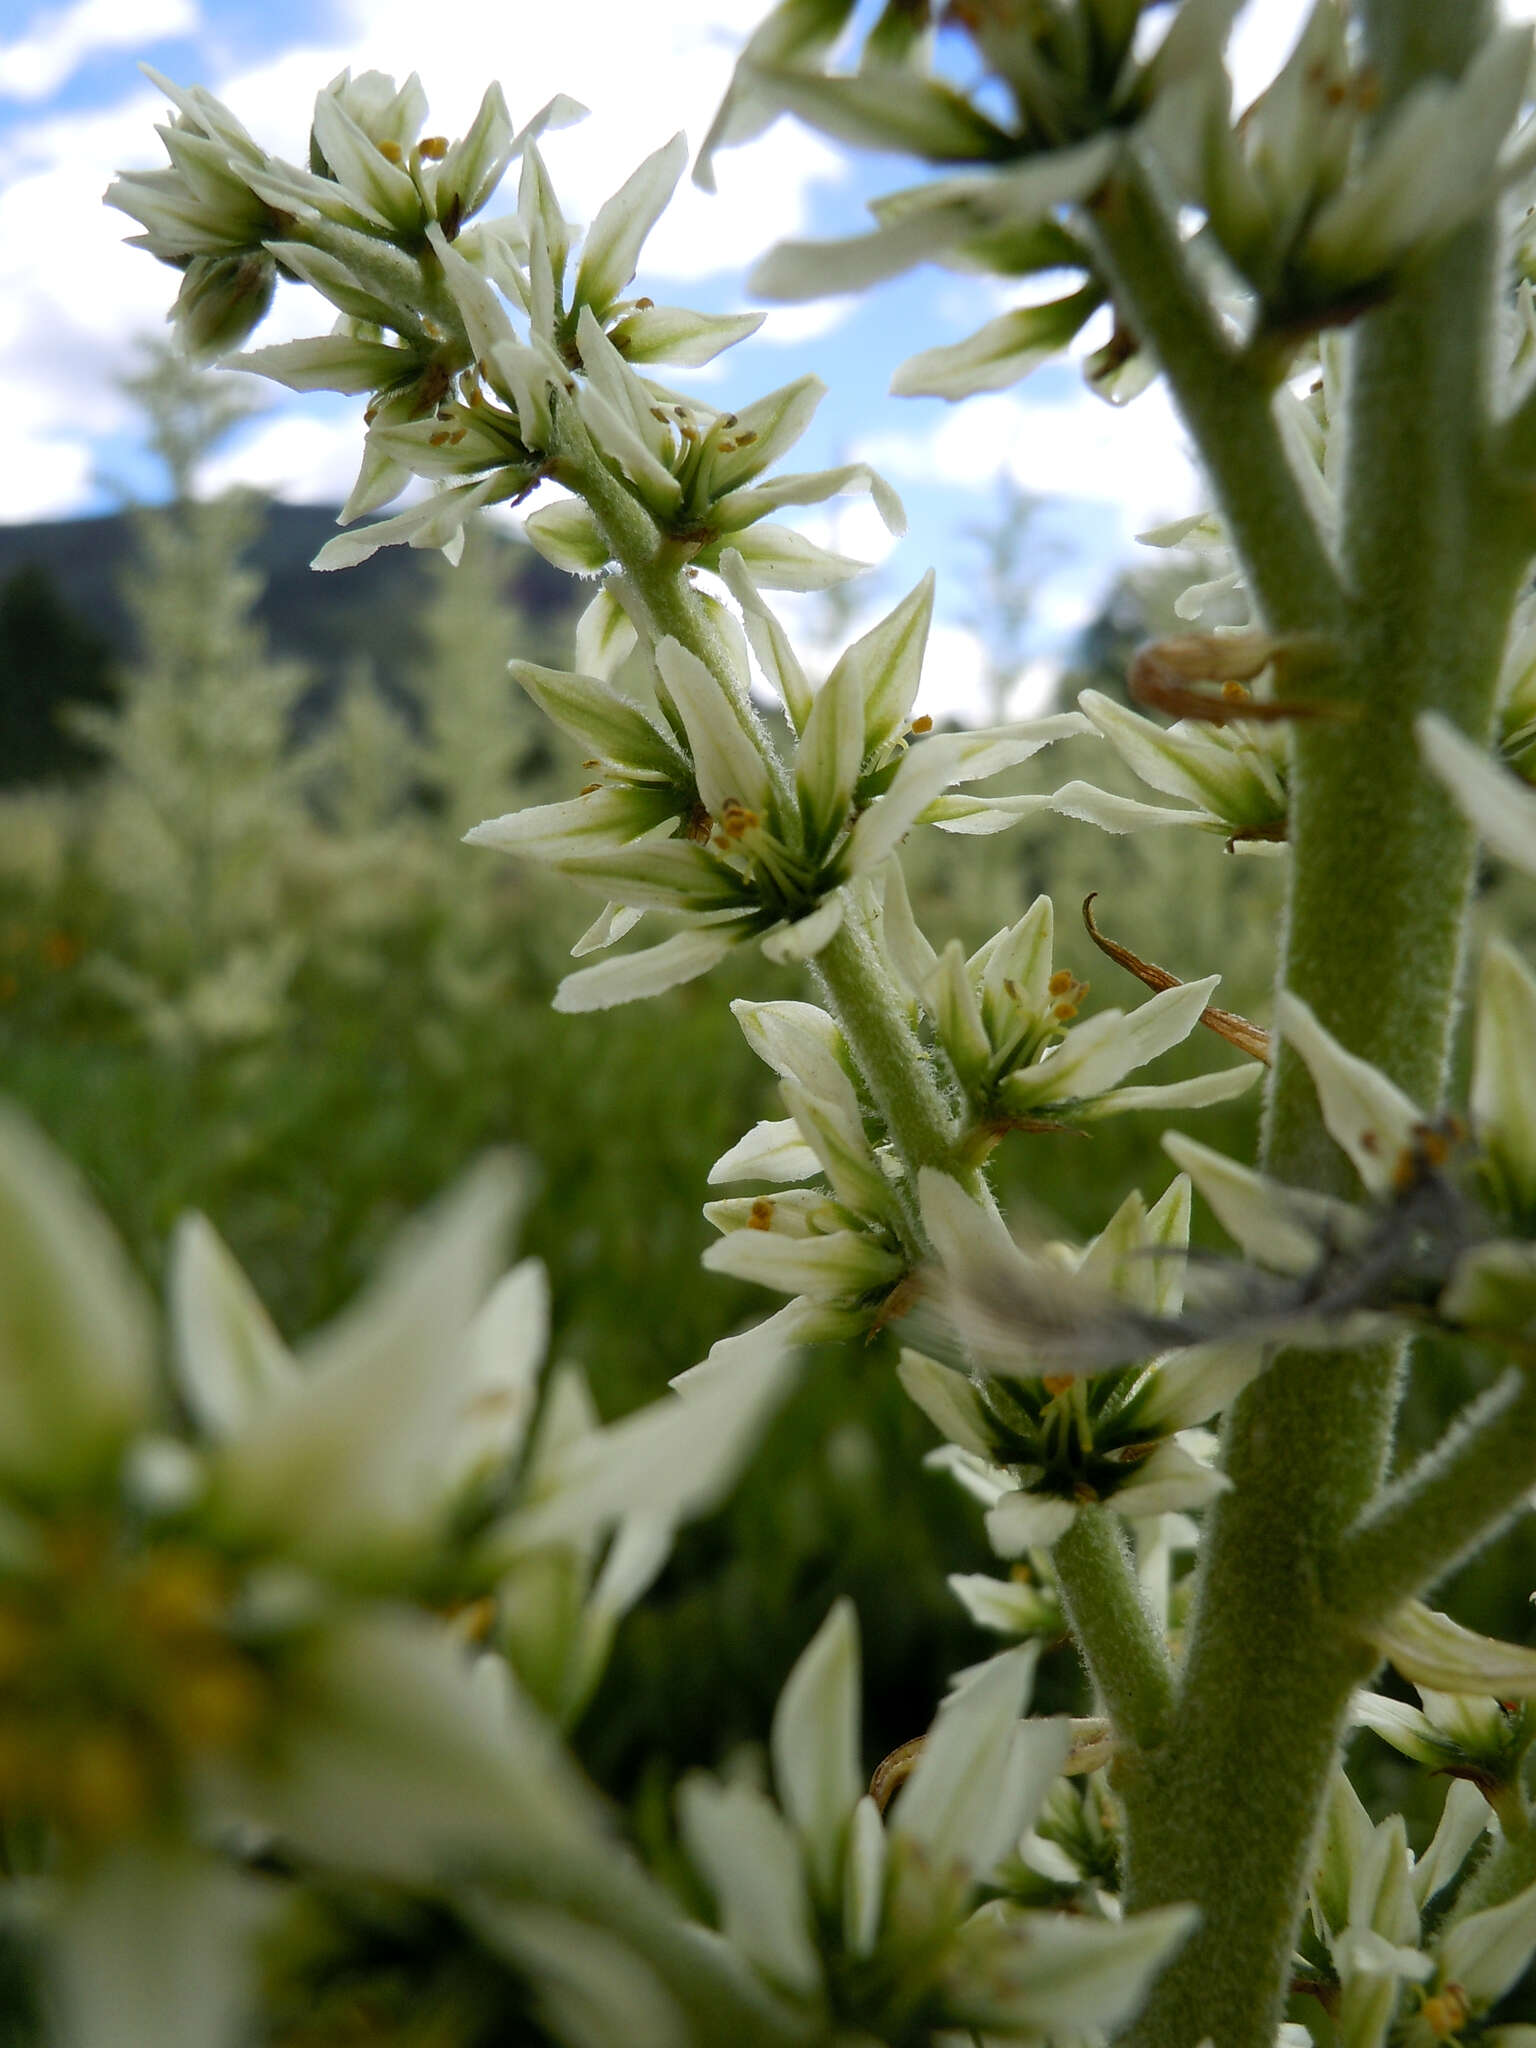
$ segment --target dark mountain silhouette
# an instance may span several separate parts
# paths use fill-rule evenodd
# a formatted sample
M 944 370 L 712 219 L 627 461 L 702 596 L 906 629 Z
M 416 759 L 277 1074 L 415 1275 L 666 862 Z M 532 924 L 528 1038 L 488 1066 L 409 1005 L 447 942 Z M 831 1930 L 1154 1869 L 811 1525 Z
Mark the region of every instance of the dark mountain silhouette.
M 133 659 L 132 627 L 120 593 L 134 556 L 133 514 L 0 526 L 0 786 L 81 772 L 94 758 L 60 727 L 56 711 L 66 702 L 109 698 L 118 664 Z M 308 564 L 336 530 L 334 507 L 267 504 L 258 541 L 245 558 L 266 580 L 255 614 L 276 654 L 300 659 L 314 672 L 310 715 L 323 715 L 347 662 L 360 655 L 371 659 L 387 691 L 405 701 L 410 697 L 411 669 L 420 652 L 419 620 L 429 595 L 429 557 L 404 547 L 388 548 L 354 569 L 318 574 Z M 521 542 L 486 529 L 505 554 L 507 597 L 524 611 L 540 642 L 559 635 L 582 603 L 580 589 Z

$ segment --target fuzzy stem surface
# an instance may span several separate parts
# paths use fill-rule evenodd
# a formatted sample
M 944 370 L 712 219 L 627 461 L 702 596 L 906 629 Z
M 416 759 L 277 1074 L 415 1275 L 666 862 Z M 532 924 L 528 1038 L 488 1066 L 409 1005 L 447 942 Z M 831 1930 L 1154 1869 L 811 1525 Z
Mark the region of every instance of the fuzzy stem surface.
M 1322 1569 L 1323 1590 L 1330 1605 L 1339 1614 L 1369 1625 L 1426 1588 L 1472 1553 L 1527 1503 L 1536 1481 L 1536 1377 L 1512 1369 L 1470 1405 L 1441 1443 L 1425 1455 L 1374 1502 L 1359 1522 L 1345 1533 Z
M 1083 1506 L 1053 1552 L 1067 1617 L 1097 1693 L 1123 1746 L 1114 1769 L 1116 1788 L 1133 1805 L 1143 1752 L 1155 1751 L 1165 1739 L 1175 1703 L 1174 1678 L 1162 1634 L 1142 1598 L 1113 1512 L 1101 1506 Z
M 1308 687 L 1342 702 L 1346 715 L 1295 736 L 1291 785 L 1291 875 L 1282 982 L 1309 1001 L 1329 1030 L 1432 1110 L 1443 1082 L 1472 871 L 1473 837 L 1419 762 L 1411 720 L 1430 706 L 1484 737 L 1518 568 L 1518 550 L 1485 511 L 1489 331 L 1494 292 L 1492 221 L 1470 223 L 1352 330 L 1339 572 L 1321 573 L 1310 521 L 1285 535 L 1265 531 L 1255 492 L 1217 440 L 1222 413 L 1199 381 L 1214 369 L 1208 340 L 1174 349 L 1146 322 L 1206 462 L 1266 624 L 1281 631 L 1320 627 L 1336 639 L 1339 658 Z M 1178 1717 L 1147 1797 L 1129 1814 L 1128 1905 L 1193 1899 L 1202 1924 L 1158 1983 L 1130 2038 L 1138 2048 L 1177 2048 L 1207 2036 L 1220 2048 L 1270 2048 L 1279 2019 L 1319 1814 L 1351 1689 L 1369 1674 L 1376 1656 L 1325 1596 L 1323 1563 L 1377 1494 L 1389 1457 L 1399 1378 L 1394 1353 L 1284 1354 L 1236 1403 L 1225 1426 L 1224 1467 L 1233 1485 L 1208 1516 Z M 1459 73 L 1489 25 L 1485 6 L 1421 9 L 1397 0 L 1367 0 L 1364 22 L 1389 105 L 1422 76 Z M 1283 1179 L 1348 1192 L 1353 1175 L 1325 1132 L 1310 1082 L 1294 1057 L 1282 1053 L 1267 1119 L 1264 1163 Z M 1111 234 L 1110 256 L 1173 271 L 1170 253 L 1146 237 L 1135 252 Z

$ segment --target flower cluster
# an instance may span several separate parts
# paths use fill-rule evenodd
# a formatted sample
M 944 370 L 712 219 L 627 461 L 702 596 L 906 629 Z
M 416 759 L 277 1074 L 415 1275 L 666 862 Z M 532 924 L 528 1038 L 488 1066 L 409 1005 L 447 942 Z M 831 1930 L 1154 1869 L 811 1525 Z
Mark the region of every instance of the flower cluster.
M 1201 1427 L 1228 1404 L 1263 1364 L 1263 1344 L 1245 1340 L 1161 1350 L 1182 1306 L 1190 1210 L 1190 1183 L 1181 1175 L 1150 1210 L 1137 1193 L 1128 1197 L 1104 1231 L 1082 1252 L 1056 1245 L 1029 1252 L 1014 1243 L 992 1210 L 970 1199 L 956 1183 L 936 1174 L 924 1176 L 924 1217 L 943 1269 L 943 1322 L 931 1337 L 920 1323 L 916 1348 L 904 1349 L 899 1372 L 904 1388 L 948 1441 L 929 1461 L 950 1472 L 987 1510 L 987 1533 L 997 1553 L 1012 1558 L 1059 1540 L 1082 1507 L 1106 1503 L 1136 1523 L 1204 1505 L 1228 1483 L 1210 1464 L 1214 1439 Z
M 1339 2037 L 1353 2048 L 1381 2048 L 1391 2038 L 1418 2048 L 1461 2037 L 1471 2022 L 1479 2038 L 1499 2044 L 1503 2030 L 1483 2028 L 1491 2010 L 1526 1969 L 1536 1937 L 1536 1889 L 1441 1927 L 1437 1938 L 1432 1931 L 1449 1894 L 1487 1830 L 1488 1810 L 1471 1785 L 1452 1785 L 1434 1838 L 1418 1859 L 1411 1853 L 1400 1814 L 1374 1825 L 1342 1771 L 1335 1776 L 1326 1813 L 1320 1864 L 1312 1880 L 1309 1911 L 1292 1980 L 1337 2018 Z M 1512 2048 L 1525 2029 L 1513 2029 L 1506 2038 Z
M 1243 1093 L 1258 1076 L 1258 1066 L 1245 1064 L 1175 1083 L 1124 1085 L 1127 1076 L 1187 1039 L 1205 1015 L 1220 976 L 1168 987 L 1128 1013 L 1114 1007 L 1079 1016 L 1089 986 L 1053 963 L 1054 908 L 1042 895 L 1016 924 L 995 934 L 968 959 L 955 939 L 937 954 L 916 924 L 899 870 L 893 865 L 884 884 L 881 933 L 897 976 L 956 1076 L 968 1117 L 959 1155 L 979 1161 L 1011 1129 L 1052 1129 L 1076 1125 L 1135 1110 L 1204 1107 Z
M 833 1017 L 807 1002 L 736 1003 L 732 1007 L 751 1046 L 775 1072 L 788 1118 L 763 1120 L 713 1165 L 711 1183 L 768 1182 L 774 1192 L 717 1200 L 705 1212 L 723 1238 L 706 1253 L 706 1265 L 796 1296 L 794 1326 L 801 1335 L 840 1336 L 878 1327 L 911 1306 L 906 1282 L 925 1237 L 937 1243 L 927 1205 L 943 1196 L 912 1187 L 861 1096 L 854 1061 Z M 1206 1009 L 1216 977 L 1163 991 L 1127 1015 L 1113 1008 L 1075 1022 L 1085 985 L 1052 965 L 1052 905 L 1042 896 L 1016 926 L 999 933 L 967 961 L 957 941 L 936 955 L 913 919 L 898 865 L 891 863 L 873 926 L 921 1021 L 955 1077 L 962 1110 L 953 1145 L 957 1162 L 976 1167 L 1009 1130 L 1054 1130 L 1140 1108 L 1205 1106 L 1247 1089 L 1260 1069 L 1249 1064 L 1182 1082 L 1122 1087 L 1125 1075 L 1187 1038 Z
M 843 654 L 823 683 L 813 690 L 741 554 L 730 550 L 721 569 L 742 616 L 714 606 L 730 688 L 676 638 L 663 637 L 652 648 L 655 713 L 628 698 L 601 674 L 571 675 L 514 663 L 514 673 L 547 714 L 580 744 L 595 778 L 573 801 L 525 809 L 474 828 L 469 840 L 552 865 L 609 899 L 604 913 L 573 949 L 580 954 L 612 944 L 653 907 L 683 920 L 683 929 L 655 946 L 577 972 L 560 985 L 557 1008 L 592 1009 L 654 993 L 705 972 L 734 947 L 759 935 L 773 960 L 810 959 L 827 947 L 851 912 L 852 886 L 880 871 L 910 828 L 937 813 L 947 788 L 995 776 L 1083 726 L 1075 714 L 1060 714 L 997 729 L 922 737 L 931 721 L 913 716 L 931 615 L 932 583 L 928 577 Z M 591 607 L 578 643 L 598 669 L 612 669 L 634 649 L 637 632 L 607 591 Z M 750 699 L 749 646 L 779 698 L 795 741 L 791 768 L 783 765 Z
M 1008 1651 L 962 1675 L 925 1737 L 885 1763 L 864 1793 L 859 1758 L 859 1645 L 852 1609 L 840 1602 L 790 1674 L 775 1712 L 770 1744 L 778 1806 L 751 1784 L 694 1776 L 680 1788 L 683 1843 L 716 1904 L 722 1931 L 766 1980 L 828 2032 L 890 2040 L 952 2028 L 1045 2043 L 1077 2041 L 1131 2015 L 1151 1974 L 1187 1932 L 1190 1916 L 1179 1906 L 1121 1917 L 1084 1887 L 1071 1914 L 1029 1910 L 1011 1899 L 1011 1868 L 1053 1832 L 1077 1843 L 1076 1798 L 1059 1792 L 1072 1752 L 1072 1730 L 1060 1719 L 1021 1719 L 1038 1653 L 1034 1645 Z
M 1136 177 L 1147 153 L 1204 221 L 1203 239 L 1244 286 L 1247 339 L 1271 358 L 1276 382 L 1309 332 L 1353 317 L 1532 161 L 1530 132 L 1511 133 L 1522 105 L 1531 31 L 1512 26 L 1486 40 L 1460 80 L 1428 79 L 1374 123 L 1379 86 L 1354 60 L 1338 0 L 1318 0 L 1286 65 L 1236 122 L 1222 51 L 1233 8 L 1183 5 L 1149 51 L 1145 5 L 1076 0 L 1056 8 L 890 6 L 866 34 L 856 71 L 831 68 L 854 12 L 850 0 L 784 0 L 748 44 L 702 155 L 699 176 L 707 183 L 713 150 L 754 136 L 781 110 L 854 145 L 918 156 L 937 166 L 985 165 L 877 200 L 874 231 L 836 243 L 784 243 L 760 264 L 752 281 L 766 297 L 807 298 L 864 286 L 927 260 L 1019 278 L 1076 269 L 1083 280 L 1062 298 L 1010 310 L 961 343 L 924 352 L 897 371 L 895 390 L 955 397 L 1006 387 L 1067 346 L 1110 296 L 1095 264 L 1093 211 L 1120 179 Z M 1116 403 L 1135 395 L 1156 371 L 1124 318 L 1086 364 L 1090 384 Z M 965 71 L 983 73 L 970 95 L 956 89 L 937 27 L 969 43 Z
M 1479 1636 L 1414 1601 L 1375 1635 L 1377 1646 L 1419 1689 L 1423 1710 L 1369 1691 L 1356 1695 L 1352 1717 L 1407 1756 L 1452 1781 L 1435 1834 L 1420 1858 L 1410 1854 L 1401 1815 L 1373 1826 L 1344 1774 L 1335 1774 L 1294 1984 L 1320 2001 L 1352 2048 L 1381 2048 L 1389 2039 L 1416 2048 L 1468 2037 L 1516 2048 L 1530 2029 L 1501 2023 L 1501 2002 L 1525 1976 L 1536 1951 L 1536 1886 L 1487 1892 L 1479 1884 L 1486 1837 L 1523 1834 L 1528 1824 L 1520 1778 L 1533 1733 L 1529 1700 L 1536 1695 L 1536 1656 L 1528 1649 Z M 1529 2008 L 1518 2003 L 1509 2018 L 1523 2018 Z
M 345 567 L 394 542 L 457 550 L 466 520 L 481 506 L 524 497 L 547 478 L 565 482 L 571 447 L 587 436 L 688 556 L 712 565 L 724 546 L 741 551 L 762 581 L 802 590 L 838 580 L 857 566 L 766 520 L 771 510 L 869 488 L 889 522 L 900 524 L 900 506 L 863 464 L 760 483 L 756 479 L 803 431 L 823 388 L 809 376 L 728 417 L 641 377 L 634 365 L 700 364 L 757 329 L 761 315 L 708 316 L 627 294 L 643 242 L 669 199 L 686 157 L 681 136 L 653 154 L 600 209 L 583 241 L 562 212 L 537 148 L 537 134 L 583 111 L 561 97 L 515 132 L 499 87 L 492 86 L 463 140 L 419 135 L 428 111 L 420 85 L 369 73 L 339 78 L 317 96 L 309 169 L 268 155 L 210 93 L 165 86 L 180 112 L 163 132 L 171 168 L 119 177 L 107 199 L 145 224 L 144 247 L 186 272 L 176 315 L 189 348 L 205 357 L 228 353 L 259 325 L 279 275 L 310 284 L 340 315 L 331 334 L 248 352 L 237 363 L 295 389 L 368 395 L 363 463 L 340 520 L 349 525 L 422 478 L 433 487 L 423 503 L 329 544 L 317 566 Z M 601 568 L 609 552 L 583 505 L 567 500 L 530 520 L 531 537 L 564 567 Z M 516 213 L 473 223 L 516 160 L 522 172 Z
M 547 1317 L 545 1279 L 534 1261 L 496 1278 L 521 1182 L 507 1160 L 490 1160 L 400 1242 L 369 1291 L 296 1354 L 287 1348 L 207 1220 L 187 1218 L 172 1249 L 166 1384 L 151 1310 L 108 1227 L 55 1155 L 10 1112 L 0 1123 L 0 1403 L 6 1418 L 0 1477 L 0 1803 L 12 1876 L 37 1879 L 40 1931 L 71 2039 L 223 2040 L 244 2010 L 254 1937 L 284 1901 L 253 1855 L 419 1888 L 468 1877 L 511 1903 L 561 1869 L 589 1912 L 662 1909 L 618 1857 L 605 1821 L 533 1701 L 568 1721 L 600 1675 L 614 1623 L 663 1563 L 677 1522 L 721 1496 L 784 1379 L 784 1356 L 767 1340 L 728 1377 L 599 1428 L 577 1374 L 560 1372 L 537 1399 Z

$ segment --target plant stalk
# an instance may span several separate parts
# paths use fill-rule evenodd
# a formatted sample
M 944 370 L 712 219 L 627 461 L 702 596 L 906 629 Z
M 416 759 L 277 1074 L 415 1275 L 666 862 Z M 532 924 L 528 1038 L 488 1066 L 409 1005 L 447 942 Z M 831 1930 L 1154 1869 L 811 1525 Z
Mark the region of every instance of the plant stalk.
M 1490 218 L 1466 226 L 1352 330 L 1340 571 L 1319 575 L 1310 522 L 1284 537 L 1261 529 L 1254 481 L 1244 479 L 1203 379 L 1212 372 L 1210 345 L 1174 348 L 1146 321 L 1218 489 L 1224 515 L 1270 629 L 1322 628 L 1336 635 L 1340 658 L 1308 688 L 1349 706 L 1349 716 L 1296 733 L 1291 780 L 1291 881 L 1282 978 L 1339 1038 L 1433 1111 L 1443 1084 L 1473 866 L 1473 836 L 1423 767 L 1412 736 L 1415 713 L 1433 707 L 1485 737 L 1521 550 L 1488 511 L 1486 464 L 1494 236 Z M 1129 2039 L 1139 2048 L 1182 2048 L 1207 2036 L 1221 2048 L 1272 2048 L 1317 1827 L 1351 1689 L 1369 1675 L 1377 1656 L 1327 1599 L 1322 1566 L 1378 1492 L 1390 1453 L 1399 1372 L 1393 1351 L 1283 1355 L 1236 1403 L 1225 1425 L 1224 1467 L 1233 1485 L 1208 1515 L 1178 1717 L 1146 1798 L 1128 1814 L 1128 1906 L 1194 1900 L 1202 1923 L 1156 1986 Z M 1488 26 L 1484 6 L 1417 9 L 1400 0 L 1369 0 L 1364 13 L 1389 103 L 1429 71 L 1458 74 Z M 1294 1057 L 1282 1054 L 1268 1111 L 1264 1164 L 1280 1178 L 1348 1193 L 1354 1176 L 1325 1131 L 1310 1082 Z M 1130 267 L 1173 263 L 1154 243 L 1131 251 L 1114 231 L 1109 252 Z M 1279 493 L 1261 435 L 1252 448 L 1273 503 Z

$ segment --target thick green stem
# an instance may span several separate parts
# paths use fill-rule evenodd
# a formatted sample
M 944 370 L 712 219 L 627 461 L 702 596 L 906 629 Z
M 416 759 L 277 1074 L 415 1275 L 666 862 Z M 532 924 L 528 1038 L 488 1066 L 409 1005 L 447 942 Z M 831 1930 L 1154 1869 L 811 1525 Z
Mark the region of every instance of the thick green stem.
M 1491 222 L 1468 226 L 1353 330 L 1341 534 L 1343 599 L 1328 617 L 1309 525 L 1289 540 L 1257 529 L 1252 486 L 1213 435 L 1221 421 L 1190 379 L 1203 372 L 1152 333 L 1220 493 L 1223 512 L 1271 627 L 1324 626 L 1340 653 L 1314 692 L 1349 705 L 1349 716 L 1297 733 L 1291 785 L 1291 886 L 1283 978 L 1342 1040 L 1432 1109 L 1442 1086 L 1472 868 L 1472 835 L 1419 762 L 1411 724 L 1418 710 L 1438 707 L 1468 731 L 1487 732 L 1500 650 L 1518 574 L 1518 552 L 1486 511 L 1487 360 L 1494 287 Z M 1208 2036 L 1221 2048 L 1269 2048 L 1279 2019 L 1316 1825 L 1351 1688 L 1369 1673 L 1373 1652 L 1329 1600 L 1323 1567 L 1372 1500 L 1387 1465 L 1397 1394 L 1396 1357 L 1375 1353 L 1283 1355 L 1245 1394 L 1227 1419 L 1224 1466 L 1233 1486 L 1209 1515 L 1178 1718 L 1128 1841 L 1128 1902 L 1139 1907 L 1185 1897 L 1201 1907 L 1201 1927 L 1158 1984 L 1131 2038 L 1141 2048 L 1176 2048 Z M 1364 9 L 1390 99 L 1427 71 L 1459 72 L 1487 26 L 1482 6 L 1425 9 L 1379 0 Z M 1352 1178 L 1324 1129 L 1306 1073 L 1284 1055 L 1269 1110 L 1265 1163 L 1288 1180 L 1333 1190 Z
M 905 1007 L 870 938 L 850 917 L 814 963 L 845 1039 L 859 1064 L 878 1111 L 915 1184 L 917 1171 L 926 1166 L 952 1172 L 959 1124 L 940 1087 L 933 1067 L 909 1023 Z
M 1052 1552 L 1068 1619 L 1101 1703 L 1111 1719 L 1123 1747 L 1115 1769 L 1116 1788 L 1134 1806 L 1142 1753 L 1153 1751 L 1165 1740 L 1175 1700 L 1174 1679 L 1162 1633 L 1142 1598 L 1113 1512 L 1101 1506 L 1084 1506 Z
M 1339 580 L 1281 439 L 1267 381 L 1227 341 L 1207 293 L 1191 272 L 1175 220 L 1142 170 L 1130 162 L 1106 186 L 1095 202 L 1091 223 L 1099 255 L 1119 301 L 1155 351 L 1216 491 L 1222 518 L 1247 571 L 1262 619 L 1275 632 L 1329 632 L 1337 625 L 1342 603 Z
M 1329 1606 L 1338 1614 L 1368 1625 L 1429 1586 L 1477 1548 L 1526 1503 L 1536 1482 L 1536 1377 L 1512 1370 L 1481 1396 L 1458 1421 L 1451 1433 L 1379 1498 L 1322 1563 L 1322 1588 Z

